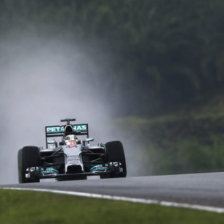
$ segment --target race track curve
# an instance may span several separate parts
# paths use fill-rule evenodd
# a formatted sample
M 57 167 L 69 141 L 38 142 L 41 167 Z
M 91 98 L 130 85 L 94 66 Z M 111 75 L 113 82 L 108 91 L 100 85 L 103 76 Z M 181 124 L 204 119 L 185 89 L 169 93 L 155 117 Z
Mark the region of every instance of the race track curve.
M 220 172 L 218 173 L 204 173 L 194 174 L 172 175 L 154 176 L 134 177 L 107 179 L 92 179 L 75 181 L 47 182 L 46 181 L 38 183 L 24 184 L 2 185 L 1 187 L 26 188 L 45 189 L 80 192 L 94 193 L 115 196 L 129 197 L 133 198 L 148 199 L 153 199 L 161 201 L 165 201 L 210 206 L 224 208 L 224 172 Z

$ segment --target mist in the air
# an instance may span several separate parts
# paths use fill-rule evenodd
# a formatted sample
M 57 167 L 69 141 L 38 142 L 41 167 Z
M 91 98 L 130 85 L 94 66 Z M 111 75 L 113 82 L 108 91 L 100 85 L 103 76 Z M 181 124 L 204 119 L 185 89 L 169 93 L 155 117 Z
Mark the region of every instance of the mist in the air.
M 0 184 L 13 183 L 17 183 L 17 153 L 20 148 L 26 145 L 30 145 L 45 146 L 45 140 L 44 125 L 51 125 L 60 124 L 60 119 L 65 118 L 76 118 L 78 123 L 83 122 L 89 123 L 90 129 L 90 135 L 95 138 L 95 143 L 113 140 L 119 140 L 124 141 L 125 150 L 128 166 L 128 175 L 133 175 L 138 173 L 138 162 L 135 156 L 135 144 L 130 142 L 122 137 L 122 131 L 111 132 L 111 128 L 114 124 L 111 114 L 113 114 L 114 107 L 104 96 L 106 90 L 103 84 L 104 80 L 100 79 L 96 79 L 98 73 L 106 72 L 104 67 L 99 64 L 93 62 L 84 47 L 66 43 L 50 38 L 37 38 L 25 37 L 20 40 L 9 38 L 0 47 L 0 74 L 0 106 L 1 126 L 0 139 L 1 143 L 0 160 Z M 97 80 L 98 83 L 93 83 L 93 80 Z

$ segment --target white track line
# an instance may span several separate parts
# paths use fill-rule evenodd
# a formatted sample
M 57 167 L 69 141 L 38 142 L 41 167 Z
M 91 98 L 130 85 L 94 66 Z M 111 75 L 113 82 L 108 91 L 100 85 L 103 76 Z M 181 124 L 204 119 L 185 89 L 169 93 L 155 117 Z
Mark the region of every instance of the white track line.
M 25 188 L 9 187 L 1 187 L 0 189 L 18 190 L 27 191 L 47 192 L 52 193 L 59 194 L 63 194 L 77 196 L 102 199 L 107 199 L 119 201 L 133 202 L 135 203 L 154 204 L 169 207 L 176 207 L 183 208 L 192 209 L 210 212 L 220 213 L 224 213 L 224 208 L 218 207 L 214 207 L 208 206 L 198 205 L 183 203 L 172 202 L 155 200 L 126 197 L 108 195 L 100 194 L 89 193 L 68 191 L 57 190 L 45 189 Z

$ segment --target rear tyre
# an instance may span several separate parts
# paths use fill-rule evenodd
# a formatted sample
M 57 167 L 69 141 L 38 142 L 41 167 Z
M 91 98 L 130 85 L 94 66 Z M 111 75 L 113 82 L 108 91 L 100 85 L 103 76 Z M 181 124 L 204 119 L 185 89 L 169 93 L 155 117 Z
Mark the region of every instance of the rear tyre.
M 123 168 L 123 171 L 119 173 L 114 173 L 109 176 L 112 177 L 126 177 L 127 173 L 126 163 L 124 151 L 122 143 L 119 141 L 113 141 L 105 144 L 106 152 L 106 159 L 108 163 L 113 162 L 117 162 L 121 163 L 121 167 Z
M 40 157 L 39 148 L 34 146 L 26 146 L 19 150 L 18 155 L 18 169 L 19 183 L 26 183 L 39 182 L 40 180 L 40 178 L 39 177 L 31 178 L 26 178 L 26 172 L 27 168 L 34 167 L 39 167 L 40 165 Z

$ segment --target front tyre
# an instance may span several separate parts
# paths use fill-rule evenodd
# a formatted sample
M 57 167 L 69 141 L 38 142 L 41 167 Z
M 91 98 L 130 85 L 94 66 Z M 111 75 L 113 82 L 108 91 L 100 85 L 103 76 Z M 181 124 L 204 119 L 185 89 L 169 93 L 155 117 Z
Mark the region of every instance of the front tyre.
M 117 162 L 121 163 L 121 167 L 123 171 L 118 173 L 113 173 L 109 176 L 112 177 L 126 177 L 127 173 L 126 163 L 124 151 L 122 143 L 119 141 L 113 141 L 105 144 L 106 154 L 106 160 L 108 163 L 113 162 Z
M 40 167 L 40 157 L 39 148 L 34 146 L 26 146 L 19 150 L 18 155 L 18 169 L 19 183 L 26 183 L 39 182 L 41 178 L 37 177 L 31 177 L 27 178 L 26 175 L 27 169 L 31 167 Z

